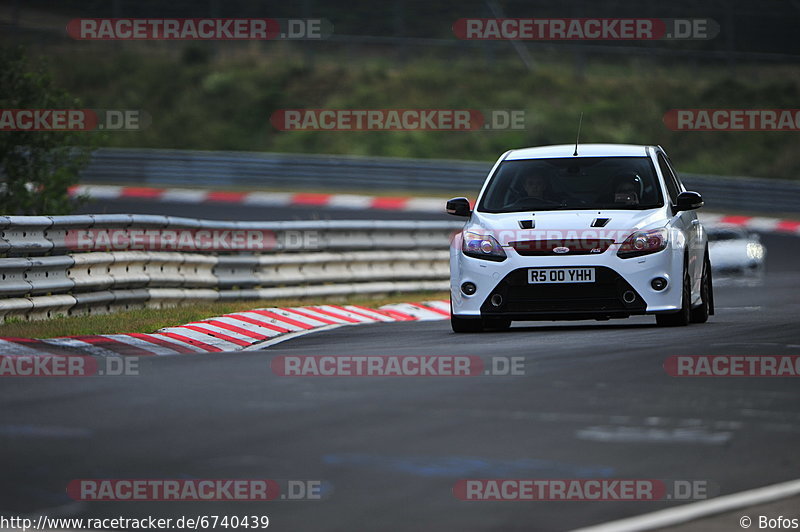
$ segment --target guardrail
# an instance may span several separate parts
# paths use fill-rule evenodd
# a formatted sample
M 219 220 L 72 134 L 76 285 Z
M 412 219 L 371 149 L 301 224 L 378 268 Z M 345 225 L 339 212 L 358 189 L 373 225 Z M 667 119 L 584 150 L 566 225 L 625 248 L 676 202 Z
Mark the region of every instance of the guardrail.
M 134 232 L 174 229 L 217 231 L 259 231 L 273 236 L 274 240 L 268 250 L 275 252 L 301 249 L 326 250 L 341 250 L 394 249 L 406 246 L 428 247 L 441 244 L 442 232 L 454 230 L 460 226 L 458 222 L 418 221 L 398 221 L 326 220 L 265 222 L 219 221 L 155 215 L 114 215 L 28 216 L 0 216 L 0 255 L 14 256 L 59 255 L 75 249 L 67 241 L 69 235 L 77 239 L 81 230 L 114 230 L 121 240 L 131 239 Z
M 96 151 L 82 176 L 83 181 L 89 183 L 133 183 L 149 186 L 181 185 L 219 188 L 240 186 L 274 188 L 358 189 L 371 190 L 426 190 L 464 192 L 471 190 L 477 192 L 491 167 L 491 162 L 295 154 L 135 149 L 101 149 Z M 800 183 L 787 180 L 683 174 L 680 176 L 688 188 L 702 193 L 709 209 L 730 209 L 771 212 L 800 212 Z
M 146 307 L 161 307 L 189 301 L 239 300 L 447 289 L 449 237 L 462 226 L 462 222 L 371 221 L 224 222 L 152 215 L 84 215 L 76 216 L 0 217 L 0 279 L 0 318 L 44 319 L 58 315 L 83 315 Z M 273 236 L 252 249 L 216 249 L 207 253 L 137 249 L 148 246 L 144 234 L 160 235 L 173 230 L 205 231 L 227 234 L 233 231 L 253 231 Z M 114 241 L 91 239 L 99 235 L 114 234 Z
M 22 216 L 0 217 L 0 323 L 7 317 L 33 319 L 105 313 L 136 308 L 173 306 L 190 301 L 249 300 L 448 289 L 450 237 L 463 226 L 463 221 L 346 221 L 230 222 L 147 215 L 80 215 L 72 216 Z M 265 237 L 260 240 L 240 239 L 241 247 L 220 246 L 199 253 L 196 244 L 211 235 L 250 234 Z M 709 224 L 717 223 L 721 216 L 702 217 Z M 173 240 L 146 238 L 171 234 Z M 176 235 L 188 237 L 188 241 L 175 240 Z

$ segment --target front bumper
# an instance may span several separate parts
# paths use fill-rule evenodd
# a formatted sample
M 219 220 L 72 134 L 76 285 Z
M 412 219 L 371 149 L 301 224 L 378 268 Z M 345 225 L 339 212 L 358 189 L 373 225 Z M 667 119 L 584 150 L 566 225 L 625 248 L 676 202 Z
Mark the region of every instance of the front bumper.
M 595 283 L 545 284 L 528 284 L 528 268 L 520 268 L 512 271 L 499 282 L 480 306 L 480 312 L 483 317 L 495 317 L 516 320 L 549 318 L 556 316 L 560 319 L 607 318 L 627 317 L 633 314 L 645 314 L 647 304 L 631 285 L 620 275 L 608 267 L 595 267 Z
M 510 248 L 504 248 L 509 258 L 502 262 L 493 262 L 465 256 L 460 250 L 451 248 L 451 298 L 454 315 L 461 317 L 503 318 L 520 321 L 530 320 L 602 319 L 627 317 L 634 315 L 678 311 L 681 306 L 681 283 L 683 268 L 683 249 L 669 246 L 664 250 L 647 256 L 623 259 L 616 256 L 616 245 L 599 255 L 534 257 L 521 256 Z M 583 267 L 595 267 L 595 283 L 528 284 L 528 269 L 542 267 L 552 268 Z M 668 286 L 659 292 L 652 288 L 651 282 L 654 277 L 662 277 L 668 280 Z M 460 287 L 465 282 L 474 283 L 477 288 L 474 294 L 465 296 Z

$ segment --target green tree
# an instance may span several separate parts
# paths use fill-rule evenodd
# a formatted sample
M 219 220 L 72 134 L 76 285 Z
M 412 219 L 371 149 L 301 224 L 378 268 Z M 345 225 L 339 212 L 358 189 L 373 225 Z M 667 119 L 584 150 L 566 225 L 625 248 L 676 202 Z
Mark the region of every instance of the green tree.
M 74 209 L 76 201 L 68 197 L 68 188 L 77 182 L 80 171 L 88 162 L 91 151 L 89 133 L 60 131 L 0 131 L 0 214 L 49 215 L 68 214 Z M 34 64 L 26 58 L 22 48 L 0 48 L 0 111 L 12 109 L 80 109 L 79 102 L 54 85 L 52 78 L 41 63 Z

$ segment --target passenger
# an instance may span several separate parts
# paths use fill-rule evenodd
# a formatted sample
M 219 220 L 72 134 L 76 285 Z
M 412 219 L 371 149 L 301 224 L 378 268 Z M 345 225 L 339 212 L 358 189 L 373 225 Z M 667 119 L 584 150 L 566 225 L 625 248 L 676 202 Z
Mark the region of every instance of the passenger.
M 631 205 L 636 205 L 640 202 L 641 186 L 641 178 L 637 175 L 622 175 L 614 179 L 614 189 L 612 203 Z

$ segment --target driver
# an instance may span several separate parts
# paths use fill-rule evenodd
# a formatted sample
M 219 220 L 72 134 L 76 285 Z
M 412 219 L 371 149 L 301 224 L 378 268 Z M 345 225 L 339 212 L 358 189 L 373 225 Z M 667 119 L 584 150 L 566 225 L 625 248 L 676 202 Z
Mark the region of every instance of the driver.
M 531 174 L 524 177 L 522 183 L 522 187 L 528 198 L 549 201 L 545 196 L 549 189 L 549 180 L 544 176 L 536 174 Z

